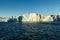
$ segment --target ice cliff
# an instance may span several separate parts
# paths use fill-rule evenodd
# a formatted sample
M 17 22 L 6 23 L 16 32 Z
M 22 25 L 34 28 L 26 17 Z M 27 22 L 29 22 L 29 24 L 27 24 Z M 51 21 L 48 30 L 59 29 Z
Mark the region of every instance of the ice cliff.
M 16 19 L 18 23 L 19 22 L 51 22 L 56 21 L 60 21 L 60 15 L 43 15 L 35 13 L 28 13 L 30 14 L 25 14 L 21 16 L 17 16 L 5 17 L 4 18 L 0 17 L 0 22 L 6 22 L 10 19 Z
M 27 14 L 23 15 L 22 22 L 52 22 L 53 20 L 54 19 L 50 16 L 44 16 L 40 14 L 36 14 L 32 13 L 34 14 Z

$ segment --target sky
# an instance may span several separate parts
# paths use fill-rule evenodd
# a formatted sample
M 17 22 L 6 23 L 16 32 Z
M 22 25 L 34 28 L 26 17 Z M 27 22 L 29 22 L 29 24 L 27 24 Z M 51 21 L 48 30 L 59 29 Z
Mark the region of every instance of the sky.
M 0 0 L 0 14 L 1 18 L 3 16 L 16 16 L 28 13 L 38 13 L 44 15 L 59 14 L 60 14 L 60 0 Z

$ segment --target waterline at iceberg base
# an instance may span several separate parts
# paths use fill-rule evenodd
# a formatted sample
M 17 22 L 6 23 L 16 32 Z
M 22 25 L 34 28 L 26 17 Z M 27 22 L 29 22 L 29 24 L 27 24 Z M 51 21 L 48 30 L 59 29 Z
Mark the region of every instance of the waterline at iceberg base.
M 0 23 L 0 40 L 60 40 L 60 25 L 51 24 L 41 23 L 16 23 L 12 22 L 14 23 L 1 22 Z

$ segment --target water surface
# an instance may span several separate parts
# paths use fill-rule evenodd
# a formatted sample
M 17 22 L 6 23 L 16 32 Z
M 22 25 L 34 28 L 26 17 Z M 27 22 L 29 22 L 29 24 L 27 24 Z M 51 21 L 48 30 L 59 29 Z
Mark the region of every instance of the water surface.
M 0 23 L 0 40 L 60 40 L 60 25 L 56 24 L 44 23 L 2 23 L 4 22 Z

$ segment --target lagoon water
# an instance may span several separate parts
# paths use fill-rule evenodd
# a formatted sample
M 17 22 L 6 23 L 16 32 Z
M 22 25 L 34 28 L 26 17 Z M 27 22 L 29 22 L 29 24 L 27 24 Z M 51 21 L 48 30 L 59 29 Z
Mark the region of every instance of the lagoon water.
M 59 24 L 55 24 L 41 23 L 7 23 L 1 22 L 0 25 L 0 40 L 60 40 L 60 25 Z

